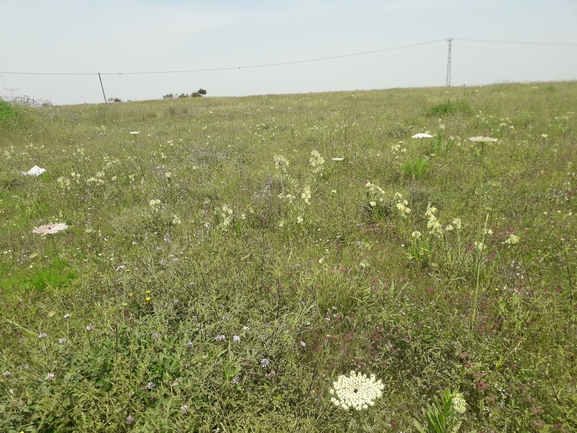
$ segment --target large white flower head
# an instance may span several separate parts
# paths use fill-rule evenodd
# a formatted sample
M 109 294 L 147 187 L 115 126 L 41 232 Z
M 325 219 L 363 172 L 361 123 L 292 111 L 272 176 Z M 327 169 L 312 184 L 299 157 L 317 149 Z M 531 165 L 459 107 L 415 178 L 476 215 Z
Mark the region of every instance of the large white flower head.
M 51 224 L 43 225 L 39 227 L 35 227 L 33 230 L 33 233 L 38 234 L 44 235 L 47 234 L 54 234 L 59 232 L 68 228 L 67 224 L 61 223 L 57 223 L 55 224 Z
M 352 370 L 349 376 L 344 375 L 340 375 L 329 392 L 333 395 L 331 402 L 338 407 L 347 410 L 350 408 L 358 410 L 366 409 L 370 406 L 374 406 L 374 400 L 382 396 L 382 391 L 384 387 L 381 381 L 376 379 L 374 375 L 367 376 L 366 374 L 358 373 Z
M 474 136 L 476 137 L 471 137 L 470 136 L 469 141 L 474 142 L 495 142 L 499 141 L 495 138 L 480 136 Z

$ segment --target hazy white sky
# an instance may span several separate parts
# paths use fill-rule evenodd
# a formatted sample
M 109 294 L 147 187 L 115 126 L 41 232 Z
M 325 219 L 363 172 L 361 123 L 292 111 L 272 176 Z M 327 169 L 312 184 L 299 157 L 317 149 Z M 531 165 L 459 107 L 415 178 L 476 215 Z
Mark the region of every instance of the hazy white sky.
M 210 96 L 237 96 L 445 85 L 448 44 L 445 40 L 452 37 L 452 86 L 488 84 L 504 81 L 577 80 L 577 0 L 180 0 L 0 0 L 0 96 L 14 94 L 50 100 L 56 104 L 101 103 L 103 97 L 97 73 L 101 72 L 106 96 L 130 100 L 159 99 L 166 93 L 189 93 L 204 87 Z M 307 60 L 427 43 L 431 44 L 334 59 L 255 68 L 249 66 Z M 540 45 L 475 42 L 466 39 L 570 44 L 574 45 Z M 232 69 L 197 72 L 133 75 L 128 73 L 178 71 L 220 68 Z M 10 72 L 88 74 L 84 75 L 23 75 Z

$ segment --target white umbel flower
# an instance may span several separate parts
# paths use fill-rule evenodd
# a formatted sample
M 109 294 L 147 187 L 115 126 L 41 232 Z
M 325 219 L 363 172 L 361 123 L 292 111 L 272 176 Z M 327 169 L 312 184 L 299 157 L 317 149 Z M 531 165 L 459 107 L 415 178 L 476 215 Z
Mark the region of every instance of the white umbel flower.
M 474 136 L 476 137 L 471 137 L 470 136 L 469 141 L 474 142 L 495 142 L 499 141 L 495 138 L 480 136 Z
M 362 410 L 374 405 L 374 400 L 382 396 L 382 391 L 384 387 L 381 381 L 376 379 L 374 375 L 367 376 L 366 374 L 358 373 L 352 370 L 349 376 L 344 375 L 340 375 L 329 392 L 333 395 L 331 402 L 335 405 L 345 410 L 351 409 Z
M 33 228 L 33 233 L 38 234 L 44 235 L 47 234 L 54 234 L 60 231 L 67 229 L 69 227 L 64 223 L 58 223 L 54 224 L 49 224 L 38 227 Z

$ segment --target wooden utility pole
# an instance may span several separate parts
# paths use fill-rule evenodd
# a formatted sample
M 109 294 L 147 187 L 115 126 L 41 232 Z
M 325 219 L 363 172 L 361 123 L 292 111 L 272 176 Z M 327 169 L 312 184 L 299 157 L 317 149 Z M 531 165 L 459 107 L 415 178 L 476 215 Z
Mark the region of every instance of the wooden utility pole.
M 99 72 L 98 75 L 100 82 L 102 91 L 104 98 L 104 102 L 107 103 L 107 101 L 104 89 L 103 84 L 101 77 L 101 75 Z

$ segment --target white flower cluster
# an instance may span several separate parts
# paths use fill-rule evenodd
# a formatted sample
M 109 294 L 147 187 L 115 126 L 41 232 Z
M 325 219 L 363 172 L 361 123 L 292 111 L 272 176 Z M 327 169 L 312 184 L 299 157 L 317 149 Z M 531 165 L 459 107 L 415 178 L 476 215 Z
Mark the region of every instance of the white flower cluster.
M 289 204 L 292 204 L 293 202 L 296 198 L 297 197 L 288 193 L 287 194 L 281 193 L 278 196 L 279 199 L 284 200 L 288 200 Z
M 304 201 L 306 204 L 310 205 L 311 193 L 311 189 L 309 185 L 306 185 L 301 195 L 301 197 Z
M 403 197 L 400 193 L 396 192 L 394 197 L 397 201 L 396 207 L 401 217 L 406 218 L 409 213 L 410 215 L 411 211 L 411 210 L 408 206 L 408 201 L 403 199 Z
M 438 220 L 436 216 L 437 209 L 429 203 L 427 207 L 427 210 L 425 215 L 428 219 L 427 228 L 430 229 L 429 234 L 434 235 L 439 238 L 442 237 L 443 233 L 442 225 Z
M 105 173 L 104 171 L 100 171 L 95 174 L 95 176 L 89 178 L 87 181 L 89 183 L 103 184 L 105 183 L 103 179 L 105 177 Z
M 509 237 L 504 241 L 505 244 L 512 245 L 516 244 L 519 242 L 520 238 L 512 233 L 511 233 Z
M 289 165 L 289 162 L 284 156 L 280 155 L 274 155 L 275 165 L 277 169 L 281 170 L 281 172 L 286 173 L 286 167 L 290 166 Z
M 462 222 L 460 218 L 455 218 L 452 222 L 452 226 L 450 223 L 444 227 L 444 229 L 442 225 L 436 217 L 437 209 L 429 203 L 425 215 L 428 219 L 427 226 L 430 235 L 434 235 L 438 238 L 442 237 L 444 231 L 447 232 L 451 231 L 455 229 L 460 230 L 462 227 Z
M 378 185 L 368 182 L 365 186 L 367 189 L 367 195 L 369 199 L 371 207 L 375 207 L 378 204 L 384 204 L 386 194 L 384 190 L 379 187 Z
M 348 377 L 345 375 L 340 375 L 329 392 L 333 395 L 331 402 L 338 407 L 347 410 L 350 408 L 358 410 L 366 409 L 370 406 L 374 406 L 374 400 L 382 396 L 382 391 L 384 386 L 380 380 L 376 380 L 374 374 L 369 377 L 364 374 L 352 371 Z
M 221 215 L 223 219 L 222 223 L 219 225 L 224 228 L 230 226 L 231 223 L 233 219 L 233 209 L 229 208 L 226 204 L 222 206 L 222 211 Z
M 61 176 L 57 179 L 58 185 L 59 183 L 60 188 L 67 190 L 71 189 L 70 188 L 70 180 L 62 176 Z
M 467 404 L 464 398 L 462 393 L 457 393 L 454 394 L 454 395 L 451 402 L 452 409 L 458 414 L 463 415 L 466 411 L 466 406 Z
M 309 161 L 312 167 L 312 172 L 314 173 L 318 173 L 322 172 L 324 165 L 325 161 L 324 159 L 317 150 L 313 150 L 311 153 L 311 157 L 310 157 Z

